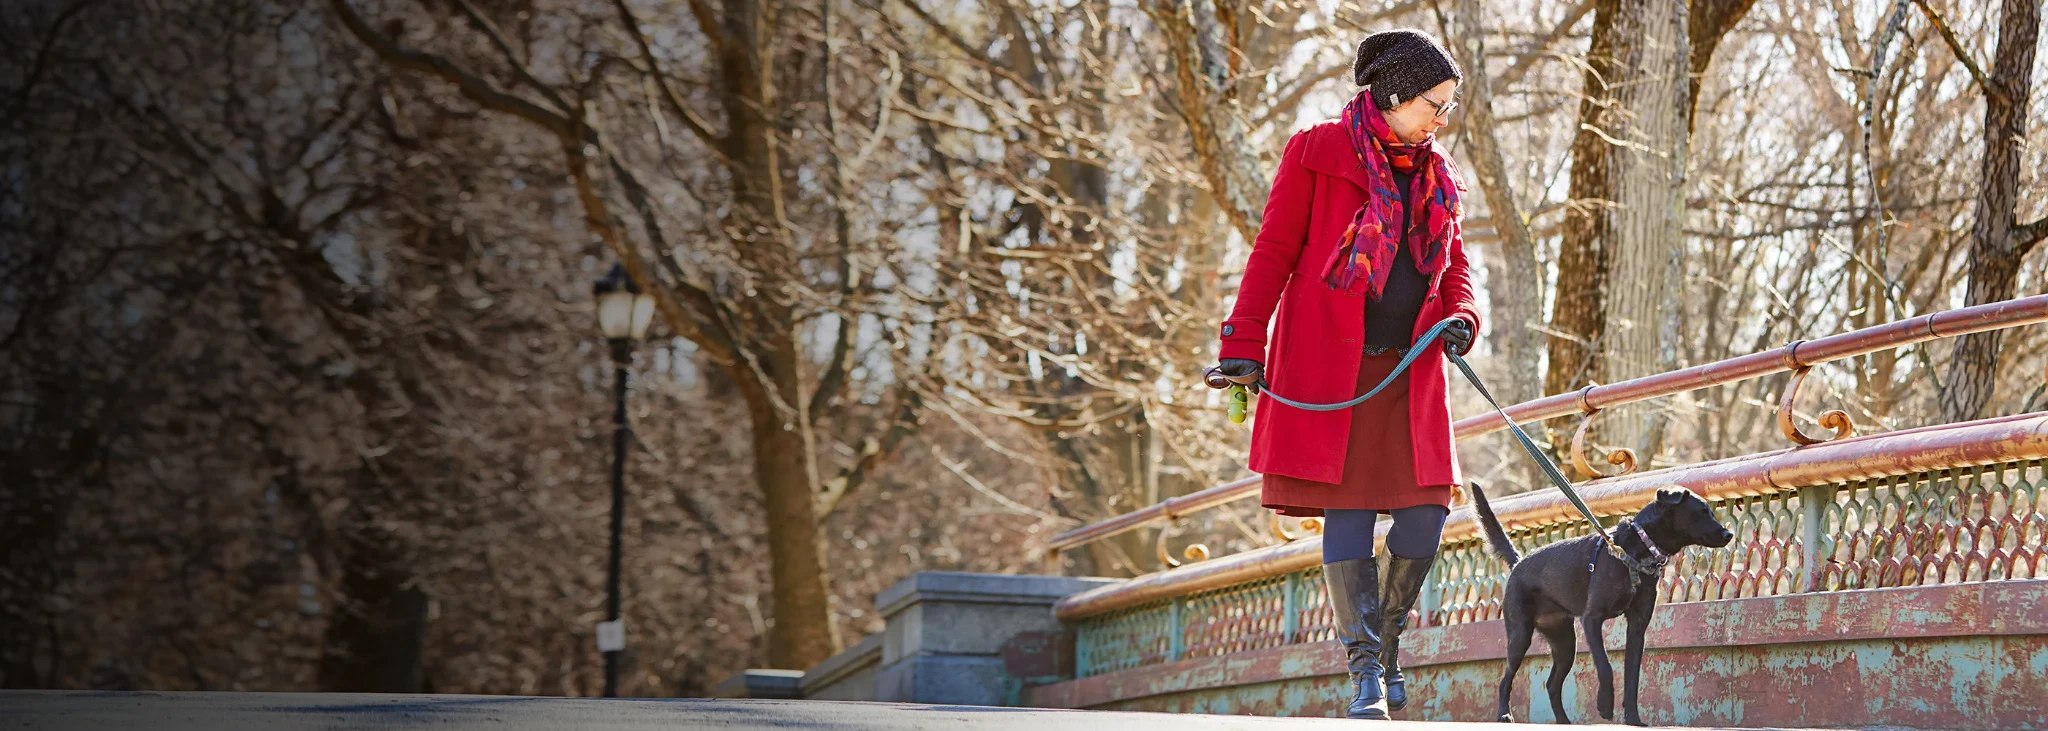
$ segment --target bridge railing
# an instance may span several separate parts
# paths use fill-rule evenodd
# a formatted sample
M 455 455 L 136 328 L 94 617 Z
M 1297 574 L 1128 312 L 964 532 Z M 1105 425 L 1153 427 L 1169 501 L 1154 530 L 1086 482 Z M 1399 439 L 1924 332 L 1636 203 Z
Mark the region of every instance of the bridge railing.
M 1808 371 L 1816 365 L 1931 340 L 2048 321 L 2048 294 L 1928 314 L 1812 340 L 1798 340 L 1777 348 L 1674 371 L 1608 384 L 1602 384 L 1509 406 L 1504 410 L 1518 423 L 1529 423 L 1578 413 L 1583 416 L 1569 454 L 1581 474 L 1600 475 L 1588 457 L 1584 438 L 1594 417 L 1606 408 L 1787 372 L 1794 374 L 1780 398 L 1778 424 L 1786 436 L 1796 444 L 1810 444 L 1849 436 L 1852 430 L 1847 415 L 1836 410 L 1820 415 L 1819 424 L 1835 430 L 1833 437 L 1811 437 L 1793 421 L 1793 403 Z M 1171 523 L 1193 513 L 1225 505 L 1259 494 L 1259 480 L 1256 476 L 1205 489 L 1058 534 L 1046 543 L 1047 566 L 1056 574 L 1061 552 L 1140 528 Z M 1506 424 L 1496 413 L 1489 412 L 1454 422 L 1454 435 L 1460 440 L 1507 429 Z M 1633 471 L 1635 458 L 1628 450 L 1615 450 L 1605 461 L 1622 467 L 1618 475 Z M 1163 530 L 1158 555 L 1169 568 L 1180 564 L 1165 551 Z M 1275 518 L 1275 532 L 1290 540 L 1298 537 L 1282 529 Z
M 1590 482 L 1582 492 L 1606 524 L 1640 508 L 1664 485 L 1681 484 L 1703 495 L 1737 537 L 1724 549 L 1687 548 L 1666 572 L 1658 587 L 1661 602 L 1671 603 L 1873 588 L 2048 577 L 2048 508 L 2041 499 L 2048 482 L 2048 412 L 1848 439 L 1839 442 Z M 1331 616 L 1321 587 L 1319 539 L 1307 539 L 1151 574 L 1068 597 L 1054 604 L 1055 615 L 1076 628 L 1077 676 L 1085 677 L 1133 667 L 1329 639 Z M 1446 525 L 1445 540 L 1410 624 L 1421 627 L 1498 619 L 1507 566 L 1487 554 L 1469 506 L 1457 509 Z M 1495 507 L 1514 542 L 1523 551 L 1588 532 L 1569 506 L 1549 492 L 1532 492 L 1500 499 Z
M 1548 418 L 1578 410 L 1590 417 L 1604 407 L 1791 370 L 1780 424 L 1800 447 L 1585 482 L 1578 489 L 1606 524 L 1641 507 L 1660 485 L 1684 485 L 1705 497 L 1738 538 L 1722 550 L 1687 549 L 1658 586 L 1662 602 L 1677 602 L 1894 586 L 2048 577 L 2048 507 L 2039 503 L 2048 456 L 2048 412 L 1852 437 L 1842 417 L 1832 439 L 1809 438 L 1791 422 L 1790 404 L 1805 370 L 1813 364 L 1925 340 L 2048 320 L 2048 297 L 2034 297 L 1929 315 L 1679 371 L 1520 404 L 1508 410 L 1517 421 Z M 1055 604 L 1055 614 L 1077 629 L 1077 675 L 1086 677 L 1129 668 L 1332 638 L 1329 611 L 1321 588 L 1319 535 L 1187 565 L 1069 596 Z M 1486 554 L 1469 507 L 1460 507 L 1447 523 L 1440 555 L 1411 622 L 1422 627 L 1496 619 L 1506 567 Z M 1494 501 L 1512 540 L 1524 550 L 1586 533 L 1587 527 L 1561 495 L 1546 489 Z M 1072 531 L 1054 539 L 1054 549 L 1071 547 L 1255 494 L 1256 479 L 1227 484 Z M 1460 438 L 1505 428 L 1496 415 L 1458 421 Z

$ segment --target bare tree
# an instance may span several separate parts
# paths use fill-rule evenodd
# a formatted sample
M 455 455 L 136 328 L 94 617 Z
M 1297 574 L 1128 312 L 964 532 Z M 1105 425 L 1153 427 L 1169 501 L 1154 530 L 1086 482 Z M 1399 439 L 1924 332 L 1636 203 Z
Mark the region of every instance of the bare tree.
M 1691 119 L 1695 96 L 1689 79 L 1704 68 L 1720 35 L 1732 27 L 1750 4 L 1745 0 L 1684 4 L 1633 0 L 1611 0 L 1598 4 L 1587 62 L 1579 127 L 1572 151 L 1571 205 L 1558 264 L 1558 281 L 1545 392 L 1560 393 L 1588 384 L 1643 375 L 1676 366 L 1675 315 Z M 1613 441 L 1645 451 L 1645 458 L 1655 458 L 1661 427 L 1629 410 L 1609 426 Z M 1690 28 L 1695 19 L 1708 27 Z
M 2002 9 L 1997 48 L 1988 79 L 1978 78 L 1985 97 L 1984 148 L 1970 251 L 1967 304 L 1980 304 L 2008 299 L 2016 294 L 2020 262 L 2048 235 L 2048 216 L 2026 224 L 2014 218 L 2022 173 L 2020 164 L 2032 91 L 2032 75 L 2040 26 L 2041 4 L 2024 0 L 2007 0 Z M 1991 402 L 2000 364 L 2002 331 L 1965 336 L 1957 346 L 1944 381 L 1942 412 L 1947 421 L 1961 421 L 1980 417 Z M 1967 49 L 1956 47 L 1959 57 L 1968 62 Z

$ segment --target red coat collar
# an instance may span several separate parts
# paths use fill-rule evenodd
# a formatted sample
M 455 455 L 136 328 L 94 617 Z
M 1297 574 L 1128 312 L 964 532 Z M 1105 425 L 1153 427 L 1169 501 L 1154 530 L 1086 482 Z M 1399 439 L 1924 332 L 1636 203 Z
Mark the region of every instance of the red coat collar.
M 1348 180 L 1364 191 L 1372 191 L 1371 182 L 1353 150 L 1349 135 L 1339 118 L 1325 119 L 1303 131 L 1309 136 L 1303 160 L 1304 166 L 1319 173 Z M 1462 193 L 1468 191 L 1453 159 L 1446 156 L 1443 160 L 1449 169 L 1451 182 Z
M 1303 160 L 1304 167 L 1326 175 L 1348 179 L 1362 190 L 1369 191 L 1373 188 L 1365 170 L 1359 162 L 1348 135 L 1340 119 L 1332 118 L 1315 124 L 1306 130 L 1309 137 Z

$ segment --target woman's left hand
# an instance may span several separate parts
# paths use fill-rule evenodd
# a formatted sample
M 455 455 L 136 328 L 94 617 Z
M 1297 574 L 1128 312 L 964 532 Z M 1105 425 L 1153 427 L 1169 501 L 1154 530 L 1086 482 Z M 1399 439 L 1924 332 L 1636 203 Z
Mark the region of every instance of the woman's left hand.
M 1444 341 L 1446 350 L 1452 354 L 1462 356 L 1468 352 L 1474 339 L 1474 335 L 1468 322 L 1463 319 L 1456 319 L 1445 328 L 1440 337 Z

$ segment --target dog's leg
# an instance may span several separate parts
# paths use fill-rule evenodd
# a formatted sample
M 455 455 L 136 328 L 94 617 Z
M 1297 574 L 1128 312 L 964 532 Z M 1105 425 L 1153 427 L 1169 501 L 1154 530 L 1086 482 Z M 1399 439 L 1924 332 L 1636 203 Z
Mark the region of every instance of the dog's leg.
M 1556 722 L 1562 724 L 1572 723 L 1564 707 L 1562 691 L 1576 656 L 1576 637 L 1569 618 L 1554 624 L 1538 626 L 1551 647 L 1552 668 L 1546 686 L 1551 707 Z
M 1603 621 L 1594 613 L 1589 613 L 1581 618 L 1588 646 L 1591 652 L 1598 683 L 1598 693 L 1596 703 L 1596 709 L 1604 720 L 1613 720 L 1614 692 L 1613 674 L 1610 661 L 1604 648 Z
M 1497 720 L 1504 723 L 1511 723 L 1515 720 L 1510 712 L 1511 695 L 1516 677 L 1531 643 L 1534 630 L 1534 619 L 1510 596 L 1504 612 L 1504 621 L 1508 642 L 1504 674 L 1499 687 L 1497 710 Z
M 1624 723 L 1635 726 L 1647 726 L 1640 718 L 1638 703 L 1638 690 L 1647 628 L 1650 612 L 1646 610 L 1641 612 L 1630 612 L 1626 637 L 1624 679 Z M 1655 603 L 1649 603 L 1651 609 Z

